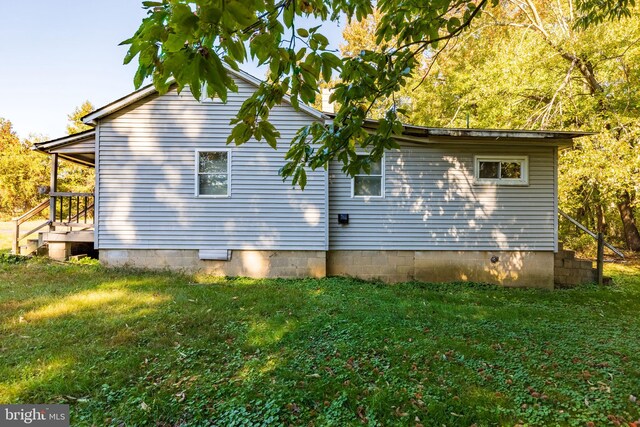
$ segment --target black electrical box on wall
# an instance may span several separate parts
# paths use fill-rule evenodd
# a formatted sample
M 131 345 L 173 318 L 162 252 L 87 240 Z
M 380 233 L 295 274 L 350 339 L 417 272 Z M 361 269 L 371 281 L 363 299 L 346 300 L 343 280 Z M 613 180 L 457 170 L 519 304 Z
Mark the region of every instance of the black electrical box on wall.
M 338 214 L 338 223 L 341 224 L 348 224 L 349 222 L 349 214 Z

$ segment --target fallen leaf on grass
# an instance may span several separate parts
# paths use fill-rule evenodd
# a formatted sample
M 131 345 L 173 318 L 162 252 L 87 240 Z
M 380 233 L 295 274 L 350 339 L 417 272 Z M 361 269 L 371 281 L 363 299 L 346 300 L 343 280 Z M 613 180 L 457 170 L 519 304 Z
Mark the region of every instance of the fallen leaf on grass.
M 300 413 L 300 409 L 297 404 L 293 403 L 289 403 L 288 405 L 287 403 L 287 409 L 291 412 L 297 415 L 298 414 Z
M 364 424 L 368 422 L 368 418 L 364 415 L 364 410 L 363 406 L 358 406 L 356 413 L 361 422 Z

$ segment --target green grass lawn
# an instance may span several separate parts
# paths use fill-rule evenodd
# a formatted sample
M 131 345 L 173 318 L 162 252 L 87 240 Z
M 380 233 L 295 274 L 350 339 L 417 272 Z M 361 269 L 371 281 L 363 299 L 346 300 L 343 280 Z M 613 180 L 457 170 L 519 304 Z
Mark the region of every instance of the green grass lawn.
M 20 265 L 0 264 L 0 403 L 70 403 L 73 425 L 375 425 L 587 425 L 611 425 L 640 419 L 640 407 L 632 396 L 640 396 L 640 274 L 635 267 L 609 266 L 617 284 L 600 290 L 595 286 L 555 291 L 504 289 L 482 285 L 376 284 L 347 279 L 299 280 L 228 280 L 170 274 L 101 269 L 95 266 L 63 265 L 34 261 Z
M 0 253 L 9 252 L 12 246 L 13 232 L 13 222 L 9 221 L 0 221 Z
M 11 221 L 0 221 L 0 254 L 10 252 L 12 247 L 12 242 L 14 234 L 14 223 Z M 22 233 L 27 232 L 36 227 L 44 222 L 44 219 L 34 221 L 30 221 L 23 223 L 20 227 L 20 232 Z M 38 234 L 36 233 L 26 237 L 29 238 L 37 238 Z M 20 244 L 25 244 L 26 240 L 22 240 Z

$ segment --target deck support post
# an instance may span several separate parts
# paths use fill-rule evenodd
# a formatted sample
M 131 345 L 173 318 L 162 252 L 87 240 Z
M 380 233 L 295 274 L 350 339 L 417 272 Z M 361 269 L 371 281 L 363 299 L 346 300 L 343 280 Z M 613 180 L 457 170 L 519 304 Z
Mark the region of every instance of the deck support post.
M 50 190 L 50 194 L 57 192 L 58 170 L 58 166 L 59 162 L 57 153 L 53 153 L 51 159 L 51 171 Z M 50 196 L 50 221 L 53 223 L 56 219 L 56 196 Z
M 596 263 L 597 277 L 597 281 L 598 285 L 603 285 L 603 275 L 604 253 L 604 240 L 602 232 L 597 232 L 597 259 Z
M 18 219 L 13 219 L 14 237 L 12 243 L 12 252 L 14 255 L 18 255 L 20 250 L 19 247 L 19 223 Z

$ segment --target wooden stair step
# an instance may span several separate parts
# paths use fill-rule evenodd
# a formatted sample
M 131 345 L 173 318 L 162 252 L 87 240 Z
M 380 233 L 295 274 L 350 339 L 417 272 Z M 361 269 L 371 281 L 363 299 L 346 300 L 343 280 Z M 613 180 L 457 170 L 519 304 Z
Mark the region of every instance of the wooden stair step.
M 84 230 L 82 231 L 57 231 L 47 232 L 43 233 L 42 237 L 44 242 L 85 242 L 89 243 L 94 241 L 94 230 Z

